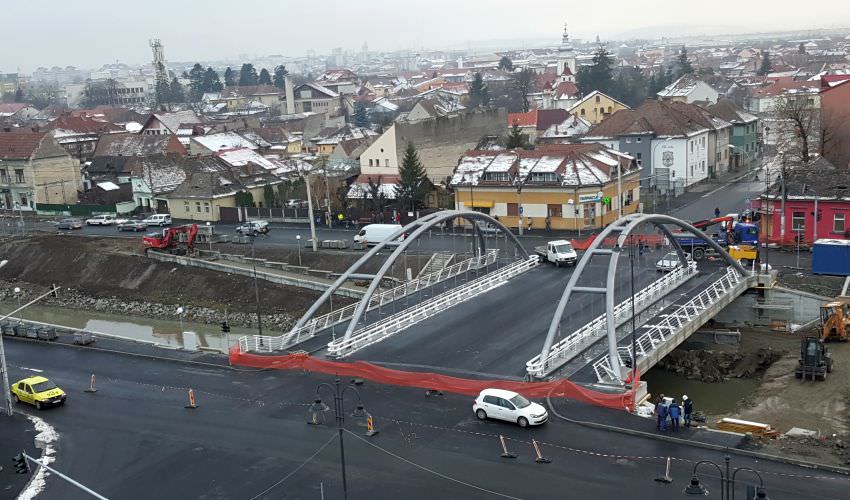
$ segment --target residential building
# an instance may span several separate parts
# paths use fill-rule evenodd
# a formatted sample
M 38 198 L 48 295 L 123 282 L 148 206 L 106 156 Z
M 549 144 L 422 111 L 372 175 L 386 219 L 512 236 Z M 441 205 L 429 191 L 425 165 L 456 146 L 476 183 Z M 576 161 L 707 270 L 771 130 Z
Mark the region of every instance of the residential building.
M 474 210 L 497 216 L 501 222 L 510 227 L 527 226 L 530 220 L 534 229 L 545 229 L 547 217 L 552 228 L 576 230 L 600 228 L 623 216 L 637 211 L 640 201 L 639 169 L 633 157 L 598 144 L 543 145 L 536 150 L 468 151 L 459 160 L 450 184 L 455 190 L 456 210 Z
M 5 208 L 35 209 L 37 204 L 72 204 L 78 201 L 78 191 L 83 190 L 78 160 L 72 158 L 47 131 L 2 131 L 0 135 L 0 200 L 0 204 Z
M 85 84 L 69 84 L 65 86 L 70 92 L 66 91 L 66 95 L 71 94 L 68 99 L 68 106 L 76 107 L 87 101 L 104 103 L 114 106 L 144 106 L 148 103 L 150 83 L 144 79 L 103 79 L 101 80 L 93 80 Z
M 122 133 L 118 134 L 108 134 L 100 137 L 92 157 L 140 156 L 163 155 L 170 155 L 185 156 L 187 152 L 186 148 L 182 145 L 175 135 L 170 134 L 162 135 L 149 135 L 129 133 Z
M 332 91 L 339 95 L 349 95 L 356 94 L 360 86 L 359 81 L 359 77 L 349 69 L 336 69 L 327 71 L 318 77 L 315 82 L 323 87 Z
M 729 144 L 733 147 L 731 152 L 732 158 L 729 166 L 734 169 L 754 167 L 761 155 L 758 135 L 759 127 L 759 117 L 739 109 L 732 101 L 725 99 L 720 99 L 717 103 L 706 108 L 710 113 L 732 124 L 732 131 Z
M 380 135 L 368 128 L 347 124 L 342 127 L 326 129 L 312 138 L 310 142 L 314 145 L 319 155 L 326 157 L 330 156 L 341 142 L 352 141 L 364 141 L 369 143 Z
M 577 142 L 580 137 L 588 133 L 591 128 L 591 124 L 585 120 L 574 115 L 569 115 L 563 122 L 554 124 L 550 126 L 537 137 L 537 144 L 561 144 Z
M 718 91 L 700 79 L 691 74 L 686 74 L 657 93 L 658 98 L 669 102 L 698 103 L 713 104 L 717 102 L 719 95 Z
M 316 83 L 308 82 L 294 88 L 294 112 L 299 113 L 310 112 L 335 116 L 339 113 L 340 103 L 339 94 Z
M 176 135 L 183 146 L 189 146 L 190 140 L 192 136 L 202 134 L 203 120 L 193 110 L 164 113 L 155 113 L 150 115 L 144 124 L 140 132 L 145 135 L 158 135 L 171 134 Z
M 821 94 L 821 125 L 822 133 L 821 137 L 822 153 L 829 161 L 839 168 L 850 168 L 850 77 L 841 83 L 824 89 Z
M 448 116 L 454 113 L 460 112 L 466 109 L 463 105 L 452 99 L 444 99 L 434 95 L 433 97 L 420 99 L 406 115 L 402 119 L 400 116 L 400 121 L 415 122 Z
M 207 135 L 202 135 L 191 137 L 189 145 L 189 152 L 193 155 L 211 155 L 219 151 L 237 148 L 245 148 L 255 150 L 259 149 L 260 145 L 255 141 L 245 136 L 245 134 L 234 132 L 223 132 Z
M 508 127 L 518 126 L 522 132 L 527 135 L 530 143 L 533 144 L 536 142 L 538 135 L 542 135 L 548 128 L 556 124 L 562 123 L 570 117 L 570 113 L 563 109 L 533 109 L 526 113 L 512 113 L 508 114 Z
M 84 114 L 77 115 L 65 112 L 46 127 L 57 142 L 73 157 L 82 162 L 89 161 L 93 156 L 97 143 L 102 135 L 118 133 L 123 133 L 126 129 L 110 122 L 96 119 L 91 116 Z
M 33 119 L 39 112 L 37 109 L 30 105 L 25 103 L 6 103 L 0 102 L 0 123 L 7 122 L 24 123 Z
M 598 124 L 608 117 L 620 110 L 626 109 L 630 109 L 627 105 L 599 91 L 593 91 L 575 104 L 569 110 L 570 113 L 583 119 L 594 125 Z

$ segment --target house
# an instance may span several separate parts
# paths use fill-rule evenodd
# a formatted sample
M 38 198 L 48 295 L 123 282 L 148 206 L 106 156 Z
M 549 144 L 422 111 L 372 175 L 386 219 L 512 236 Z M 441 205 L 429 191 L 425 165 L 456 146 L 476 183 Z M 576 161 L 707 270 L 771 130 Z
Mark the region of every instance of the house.
M 157 113 L 151 114 L 143 125 L 140 133 L 147 135 L 159 135 L 172 134 L 177 136 L 183 146 L 188 146 L 191 136 L 199 134 L 197 127 L 203 125 L 203 121 L 193 110 L 182 111 L 166 113 Z
M 94 158 L 100 157 L 167 155 L 185 156 L 188 152 L 175 135 L 170 134 L 164 135 L 148 135 L 128 133 L 102 135 L 99 139 L 93 155 Z
M 510 227 L 518 227 L 520 219 L 524 227 L 531 221 L 534 228 L 544 228 L 548 217 L 552 228 L 577 230 L 603 227 L 624 215 L 637 212 L 640 201 L 640 170 L 633 157 L 598 144 L 560 144 L 540 146 L 537 150 L 466 151 L 459 160 L 449 184 L 455 189 L 457 210 L 474 210 L 498 217 L 500 221 Z
M 703 81 L 690 74 L 686 74 L 657 93 L 658 98 L 667 101 L 675 102 L 692 103 L 696 102 L 713 104 L 717 102 L 719 95 L 718 91 L 713 88 Z
M 246 148 L 256 150 L 261 147 L 257 142 L 246 137 L 245 134 L 234 132 L 223 132 L 213 134 L 191 137 L 189 147 L 190 154 L 195 155 L 210 155 L 222 150 L 238 148 Z
M 564 121 L 551 125 L 538 136 L 536 142 L 539 144 L 560 144 L 576 142 L 578 138 L 586 134 L 591 129 L 591 124 L 585 120 L 574 115 L 569 115 Z
M 22 123 L 27 122 L 33 119 L 38 115 L 39 111 L 31 105 L 24 103 L 4 103 L 0 102 L 0 122 L 13 122 Z
M 821 93 L 821 105 L 822 153 L 829 161 L 839 168 L 850 168 L 850 77 L 846 77 L 847 79 L 840 83 L 825 89 Z
M 356 94 L 360 88 L 358 76 L 349 69 L 334 69 L 325 72 L 314 81 L 323 87 L 332 91 L 339 95 L 349 95 Z
M 531 144 L 535 143 L 538 136 L 543 134 L 548 128 L 556 124 L 564 122 L 571 114 L 563 109 L 533 109 L 526 113 L 512 113 L 508 114 L 508 127 L 518 126 L 520 130 L 527 135 Z
M 420 99 L 406 115 L 399 120 L 409 122 L 415 122 L 449 116 L 453 113 L 457 113 L 466 109 L 464 106 L 453 100 L 439 98 L 437 95 L 432 97 Z
M 299 113 L 310 112 L 335 116 L 339 113 L 340 104 L 339 94 L 317 83 L 309 82 L 298 86 L 293 89 L 294 95 L 294 112 Z
M 600 123 L 606 118 L 619 110 L 630 109 L 627 105 L 599 91 L 593 91 L 575 104 L 569 110 L 570 113 L 584 119 L 594 125 Z
M 786 169 L 785 200 L 783 204 L 783 183 L 777 181 L 773 175 L 770 179 L 771 187 L 754 202 L 754 206 L 762 213 L 761 230 L 768 242 L 794 246 L 799 235 L 801 244 L 810 244 L 819 238 L 842 239 L 850 239 L 850 227 L 848 219 L 850 212 L 850 170 L 843 168 L 832 168 L 829 163 L 820 158 L 815 165 Z M 782 223 L 784 205 L 784 211 L 785 224 Z M 780 233 L 784 225 L 785 233 Z
M 759 128 L 759 120 L 757 116 L 748 113 L 738 108 L 732 101 L 725 99 L 719 99 L 717 103 L 705 108 L 712 114 L 732 124 L 732 131 L 729 144 L 733 147 L 731 164 L 732 168 L 737 169 L 742 167 L 749 168 L 755 165 L 760 155 L 758 132 Z
M 330 156 L 334 151 L 338 144 L 345 141 L 365 141 L 370 142 L 379 136 L 378 134 L 370 129 L 347 124 L 342 127 L 328 129 L 313 137 L 310 142 L 315 146 L 317 153 L 321 156 Z
M 709 134 L 715 132 L 712 122 L 705 117 L 700 108 L 689 104 L 647 100 L 638 108 L 620 110 L 607 119 L 596 125 L 580 141 L 590 143 L 599 142 L 612 149 L 624 152 L 634 157 L 641 170 L 642 186 L 652 191 L 672 195 L 679 195 L 689 186 L 707 179 L 710 175 L 709 146 Z
M 124 128 L 106 121 L 97 119 L 88 115 L 76 115 L 65 112 L 47 126 L 47 128 L 56 141 L 73 157 L 82 162 L 88 161 L 92 158 L 97 144 L 101 135 L 120 133 L 124 132 Z
M 82 190 L 82 183 L 79 166 L 79 161 L 70 156 L 47 131 L 4 131 L 0 132 L 0 202 L 3 208 L 35 209 L 37 204 L 72 204 L 78 201 L 78 191 Z

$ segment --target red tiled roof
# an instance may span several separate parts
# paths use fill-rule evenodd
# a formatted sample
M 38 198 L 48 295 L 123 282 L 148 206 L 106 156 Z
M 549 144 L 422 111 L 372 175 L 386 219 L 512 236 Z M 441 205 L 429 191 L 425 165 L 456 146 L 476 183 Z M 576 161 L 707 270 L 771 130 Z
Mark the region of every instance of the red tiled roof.
M 576 84 L 572 82 L 561 82 L 555 89 L 555 96 L 558 97 L 564 95 L 572 97 L 574 96 L 578 96 L 579 90 Z
M 546 110 L 538 110 L 536 124 L 537 130 L 545 130 L 555 124 L 561 123 L 571 115 L 567 110 L 561 109 L 548 109 Z
M 572 76 L 573 74 L 573 73 L 568 65 L 565 65 L 563 70 L 562 75 L 568 76 Z
M 54 129 L 61 129 L 81 133 L 95 133 L 123 131 L 123 128 L 108 122 L 97 120 L 88 116 L 73 115 L 69 113 L 65 113 L 49 124 L 49 128 Z
M 31 157 L 37 149 L 46 132 L 0 132 L 0 159 L 6 160 L 15 159 L 27 159 Z
M 0 103 L 0 113 L 9 113 L 13 114 L 18 112 L 23 109 L 29 106 L 28 104 L 24 103 Z
M 538 109 L 533 109 L 526 113 L 508 113 L 508 126 L 511 127 L 515 125 L 522 127 L 536 127 Z

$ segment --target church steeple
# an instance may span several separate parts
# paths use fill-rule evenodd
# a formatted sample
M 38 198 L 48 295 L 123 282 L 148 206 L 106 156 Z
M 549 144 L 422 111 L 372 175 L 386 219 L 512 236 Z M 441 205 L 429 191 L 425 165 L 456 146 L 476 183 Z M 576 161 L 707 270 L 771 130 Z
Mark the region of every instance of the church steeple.
M 569 36 L 567 28 L 567 24 L 565 22 L 564 26 L 561 43 L 562 47 L 568 47 L 570 43 L 569 38 Z

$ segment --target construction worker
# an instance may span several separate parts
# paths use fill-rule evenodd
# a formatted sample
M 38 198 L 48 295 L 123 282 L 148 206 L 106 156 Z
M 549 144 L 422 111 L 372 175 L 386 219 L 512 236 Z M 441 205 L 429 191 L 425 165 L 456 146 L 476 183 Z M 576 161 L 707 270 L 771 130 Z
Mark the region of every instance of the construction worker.
M 715 219 L 716 217 L 717 219 L 720 215 L 720 211 L 719 207 L 716 207 L 714 210 Z
M 681 411 L 679 406 L 674 399 L 670 402 L 669 411 L 669 415 L 670 415 L 672 431 L 676 432 L 679 428 L 679 420 Z
M 689 399 L 687 395 L 683 395 L 682 400 L 683 398 L 683 407 L 684 425 L 689 428 L 691 424 L 692 413 L 693 409 L 693 403 L 691 399 Z
M 656 411 L 657 421 L 657 430 L 663 432 L 666 430 L 666 426 L 667 408 L 664 404 L 664 397 L 665 396 L 661 395 L 658 400 L 655 411 Z

